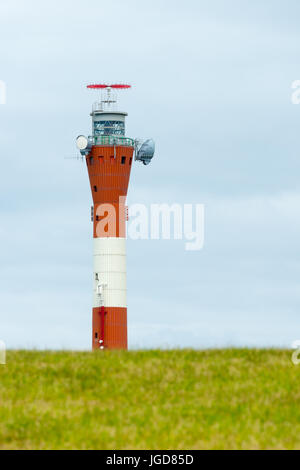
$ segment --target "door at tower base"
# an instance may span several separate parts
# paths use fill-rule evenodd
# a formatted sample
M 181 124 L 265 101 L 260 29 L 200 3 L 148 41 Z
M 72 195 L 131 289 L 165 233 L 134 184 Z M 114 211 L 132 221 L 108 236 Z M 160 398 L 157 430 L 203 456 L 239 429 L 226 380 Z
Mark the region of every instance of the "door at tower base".
M 127 349 L 127 308 L 117 307 L 104 307 L 104 312 L 101 311 L 101 307 L 93 308 L 93 349 L 99 349 L 103 345 L 103 349 Z M 104 313 L 104 320 L 101 318 Z

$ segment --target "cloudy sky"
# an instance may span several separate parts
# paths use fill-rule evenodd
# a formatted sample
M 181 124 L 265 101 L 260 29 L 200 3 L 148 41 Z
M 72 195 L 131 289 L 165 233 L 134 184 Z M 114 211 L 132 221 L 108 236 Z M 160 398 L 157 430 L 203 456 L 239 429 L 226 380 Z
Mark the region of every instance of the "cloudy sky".
M 187 252 L 181 240 L 128 240 L 128 297 L 129 343 L 131 348 L 156 347 L 288 346 L 300 336 L 299 312 L 300 296 L 300 169 L 299 146 L 300 106 L 291 104 L 292 82 L 300 78 L 300 6 L 298 0 L 205 0 L 104 1 L 100 0 L 11 0 L 0 5 L 0 78 L 7 86 L 6 105 L 0 105 L 1 173 L 1 226 L 0 338 L 10 347 L 90 349 L 91 339 L 92 277 L 92 228 L 90 220 L 91 195 L 85 165 L 76 156 L 75 139 L 78 134 L 89 134 L 91 125 L 89 113 L 96 96 L 84 87 L 89 82 L 130 82 L 134 87 L 120 96 L 120 107 L 128 112 L 127 136 L 142 138 L 153 137 L 156 142 L 156 155 L 151 166 L 133 165 L 128 203 L 205 203 L 205 246 L 200 252 Z

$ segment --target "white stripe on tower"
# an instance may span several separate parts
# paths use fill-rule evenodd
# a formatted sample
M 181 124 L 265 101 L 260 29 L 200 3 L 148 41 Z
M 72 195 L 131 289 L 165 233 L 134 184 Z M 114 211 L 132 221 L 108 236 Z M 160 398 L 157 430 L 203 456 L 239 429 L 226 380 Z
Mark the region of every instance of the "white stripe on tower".
M 126 238 L 94 238 L 94 295 L 93 306 L 99 308 L 102 304 L 106 307 L 127 307 L 126 298 Z

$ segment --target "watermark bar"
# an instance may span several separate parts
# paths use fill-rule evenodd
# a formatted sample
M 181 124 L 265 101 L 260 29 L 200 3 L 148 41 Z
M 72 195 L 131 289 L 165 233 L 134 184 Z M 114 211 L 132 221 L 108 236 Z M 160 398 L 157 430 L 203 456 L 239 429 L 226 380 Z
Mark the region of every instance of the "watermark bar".
M 6 363 L 6 343 L 5 345 L 4 341 L 0 340 L 0 363 L 1 365 L 5 365 Z
M 0 80 L 0 105 L 2 105 L 6 104 L 6 83 L 4 81 Z

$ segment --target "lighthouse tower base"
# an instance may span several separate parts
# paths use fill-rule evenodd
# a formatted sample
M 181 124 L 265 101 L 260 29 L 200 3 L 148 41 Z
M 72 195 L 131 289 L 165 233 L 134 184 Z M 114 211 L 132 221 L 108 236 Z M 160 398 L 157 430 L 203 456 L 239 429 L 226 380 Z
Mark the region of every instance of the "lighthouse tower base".
M 127 349 L 127 315 L 126 292 L 126 239 L 119 237 L 100 237 L 94 239 L 94 294 L 93 317 L 93 349 Z
M 102 345 L 104 349 L 128 349 L 127 338 L 127 308 L 115 307 L 103 307 L 98 308 L 93 308 L 93 350 L 100 349 Z

